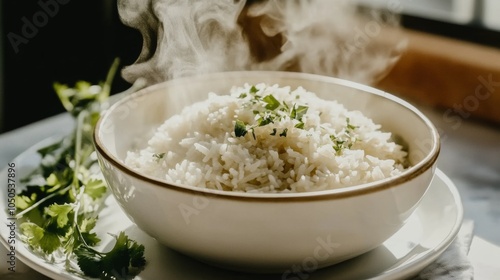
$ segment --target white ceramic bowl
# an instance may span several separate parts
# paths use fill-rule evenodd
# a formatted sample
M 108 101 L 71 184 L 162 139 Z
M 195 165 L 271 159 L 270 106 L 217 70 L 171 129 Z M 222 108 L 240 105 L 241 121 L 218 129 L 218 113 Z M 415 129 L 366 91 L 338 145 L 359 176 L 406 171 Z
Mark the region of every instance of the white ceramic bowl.
M 377 247 L 402 227 L 414 210 L 430 184 L 434 174 L 440 146 L 438 133 L 430 121 L 412 105 L 394 96 L 370 87 L 334 78 L 300 73 L 280 72 L 253 72 L 217 73 L 173 80 L 146 88 L 121 99 L 107 110 L 97 124 L 94 136 L 96 148 L 103 173 L 114 195 L 125 212 L 137 226 L 166 246 L 205 262 L 231 269 L 256 272 L 280 272 L 291 273 L 297 269 L 310 271 L 354 257 Z M 138 139 L 144 139 L 144 146 L 156 127 L 187 105 L 206 99 L 209 91 L 221 93 L 226 92 L 234 85 L 255 84 L 262 82 L 294 87 L 301 86 L 325 99 L 335 99 L 351 110 L 359 110 L 389 131 L 401 137 L 406 142 L 412 167 L 399 176 L 363 185 L 318 192 L 279 194 L 260 194 L 240 193 L 203 189 L 191 186 L 171 184 L 136 172 L 124 164 L 126 153 Z

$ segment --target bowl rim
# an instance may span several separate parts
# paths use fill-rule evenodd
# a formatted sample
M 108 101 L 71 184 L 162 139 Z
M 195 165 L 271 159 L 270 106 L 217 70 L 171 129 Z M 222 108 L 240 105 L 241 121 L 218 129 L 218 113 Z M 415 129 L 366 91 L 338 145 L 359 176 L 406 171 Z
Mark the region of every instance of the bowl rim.
M 97 153 L 121 171 L 135 178 L 159 187 L 206 196 L 216 196 L 234 199 L 272 201 L 295 201 L 299 200 L 343 198 L 363 195 L 396 187 L 415 178 L 421 174 L 434 167 L 439 155 L 441 146 L 438 130 L 430 120 L 416 107 L 399 97 L 371 86 L 340 78 L 299 72 L 277 71 L 227 71 L 196 75 L 174 79 L 148 86 L 119 99 L 102 113 L 94 129 L 93 134 L 94 145 Z M 411 166 L 398 175 L 368 183 L 328 190 L 304 192 L 280 193 L 234 192 L 203 188 L 170 182 L 138 172 L 129 167 L 107 150 L 100 137 L 100 132 L 104 122 L 108 119 L 114 110 L 121 105 L 148 94 L 165 88 L 172 84 L 185 83 L 193 79 L 228 79 L 241 76 L 257 75 L 261 77 L 265 75 L 274 75 L 277 79 L 281 78 L 311 80 L 319 82 L 332 83 L 352 88 L 385 98 L 405 108 L 422 120 L 429 130 L 432 138 L 432 147 L 429 153 L 416 164 Z

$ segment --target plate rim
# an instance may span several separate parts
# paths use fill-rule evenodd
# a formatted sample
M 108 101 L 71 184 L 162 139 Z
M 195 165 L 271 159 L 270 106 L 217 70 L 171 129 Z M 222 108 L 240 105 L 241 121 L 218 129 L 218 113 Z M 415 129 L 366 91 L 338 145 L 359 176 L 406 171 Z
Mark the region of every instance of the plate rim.
M 61 270 L 59 267 L 47 262 L 30 252 L 26 247 L 26 245 L 20 239 L 17 231 L 16 233 L 16 260 L 20 261 L 27 266 L 45 276 L 55 279 L 63 279 L 78 280 L 85 279 L 75 274 L 71 274 L 65 270 Z M 53 143 L 65 136 L 63 135 L 53 135 L 38 142 L 28 148 L 19 154 L 13 159 L 8 162 L 15 162 L 17 167 L 17 163 L 23 160 L 26 157 L 37 152 L 35 151 L 45 145 Z M 6 238 L 7 231 L 3 227 L 0 231 L 0 242 L 3 247 L 9 249 Z M 5 212 L 1 210 L 0 215 L 1 220 L 6 220 L 7 216 Z M 4 167 L 0 172 L 1 175 L 5 174 L 8 167 Z M 3 199 L 0 203 L 0 209 L 4 209 L 5 203 Z M 25 252 L 31 255 L 24 255 L 22 251 L 27 251 Z M 18 230 L 18 225 L 16 222 L 16 231 Z M 17 186 L 19 179 L 15 181 Z M 36 257 L 36 260 L 31 258 Z
M 411 262 L 393 269 L 387 274 L 384 273 L 368 279 L 373 280 L 386 280 L 390 277 L 389 279 L 398 279 L 398 278 L 414 276 L 434 261 L 455 241 L 462 226 L 464 217 L 464 209 L 460 194 L 457 187 L 453 182 L 443 171 L 436 167 L 435 174 L 433 181 L 437 179 L 442 180 L 455 203 L 453 205 L 457 213 L 457 217 L 453 223 L 453 227 L 451 227 L 447 235 L 440 241 L 438 245 L 428 250 L 429 251 Z
M 461 197 L 456 186 L 450 178 L 440 169 L 436 168 L 433 182 L 437 179 L 441 180 L 454 201 L 453 206 L 457 213 L 457 217 L 453 223 L 453 227 L 450 228 L 446 236 L 440 241 L 438 245 L 432 248 L 417 258 L 409 262 L 391 269 L 382 272 L 367 279 L 377 280 L 396 279 L 415 275 L 439 257 L 453 242 L 456 238 L 459 232 L 463 222 L 464 210 Z M 67 272 L 63 267 L 49 263 L 29 251 L 25 244 L 16 236 L 16 259 L 32 269 L 48 277 L 55 279 L 68 279 L 75 280 L 90 279 L 85 276 Z M 37 149 L 61 139 L 62 135 L 57 135 L 46 138 L 31 146 L 19 154 L 9 162 L 20 163 L 23 159 L 35 153 Z M 7 239 L 8 231 L 4 227 L 0 229 L 0 242 L 4 247 L 8 249 Z M 3 210 L 0 214 L 0 216 L 4 220 L 8 219 L 6 214 Z M 4 167 L 0 172 L 0 174 L 6 174 L 8 167 Z M 0 203 L 0 208 L 6 206 L 4 199 Z

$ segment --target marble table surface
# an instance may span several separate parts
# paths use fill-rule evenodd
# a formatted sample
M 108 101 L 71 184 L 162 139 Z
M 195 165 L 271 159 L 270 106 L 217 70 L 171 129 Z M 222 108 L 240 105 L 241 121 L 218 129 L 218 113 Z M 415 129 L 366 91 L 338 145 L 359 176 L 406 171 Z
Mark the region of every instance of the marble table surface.
M 482 268 L 477 273 L 475 279 L 481 279 L 481 275 L 498 275 L 500 271 L 500 263 L 496 264 L 490 259 L 495 255 L 500 257 L 500 126 L 488 125 L 480 122 L 465 118 L 451 120 L 443 111 L 423 107 L 419 108 L 430 118 L 439 130 L 442 140 L 442 148 L 437 165 L 456 185 L 461 195 L 465 212 L 463 217 L 474 221 L 474 231 L 475 237 L 469 255 L 474 257 L 473 263 Z M 73 126 L 73 121 L 68 114 L 60 114 L 0 135 L 0 168 L 3 169 L 7 163 L 27 148 L 48 137 L 55 135 L 64 135 L 70 132 Z

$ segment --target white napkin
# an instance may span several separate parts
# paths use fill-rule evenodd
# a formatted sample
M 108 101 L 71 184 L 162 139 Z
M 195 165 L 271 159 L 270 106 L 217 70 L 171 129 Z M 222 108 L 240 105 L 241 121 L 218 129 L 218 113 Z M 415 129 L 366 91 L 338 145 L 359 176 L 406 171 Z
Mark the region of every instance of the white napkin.
M 472 241 L 474 224 L 472 220 L 465 220 L 463 223 L 459 233 L 454 241 L 438 259 L 428 266 L 422 271 L 412 280 L 464 280 L 473 279 L 473 267 L 467 255 Z

